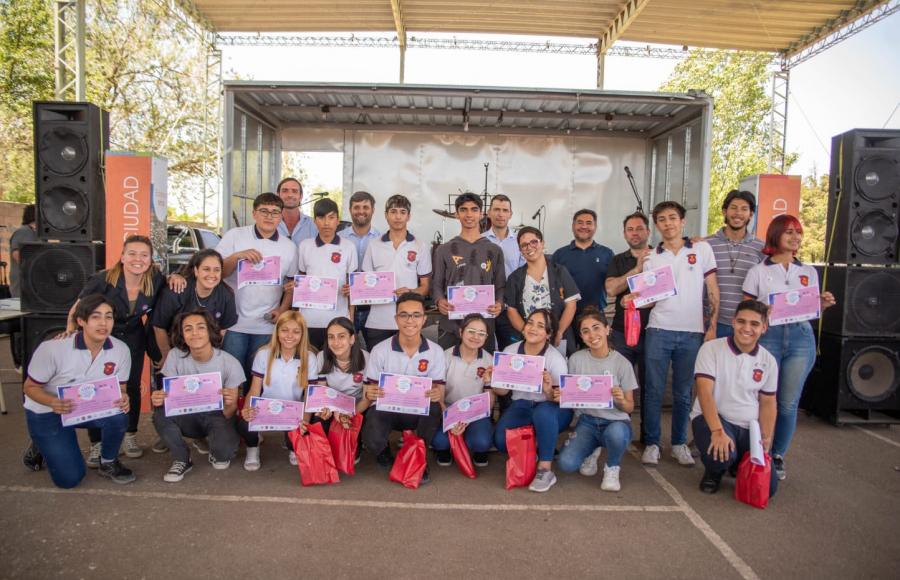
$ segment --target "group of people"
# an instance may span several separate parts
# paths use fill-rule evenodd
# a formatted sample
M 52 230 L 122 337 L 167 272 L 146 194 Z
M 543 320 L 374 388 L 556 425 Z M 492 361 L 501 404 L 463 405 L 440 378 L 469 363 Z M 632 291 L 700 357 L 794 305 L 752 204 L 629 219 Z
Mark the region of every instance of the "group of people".
M 768 294 L 818 284 L 815 270 L 795 259 L 803 228 L 791 215 L 774 219 L 763 243 L 746 230 L 756 208 L 753 194 L 733 190 L 722 205 L 725 226 L 707 239 L 682 238 L 686 210 L 675 201 L 657 203 L 650 217 L 638 212 L 625 217 L 623 235 L 630 249 L 618 255 L 596 242 L 597 213 L 583 208 L 572 217 L 573 241 L 547 257 L 542 231 L 530 226 L 511 232 L 512 201 L 496 194 L 485 209 L 481 197 L 466 192 L 454 200 L 461 233 L 435 250 L 407 230 L 413 209 L 408 198 L 396 194 L 385 201 L 386 234 L 372 227 L 376 201 L 370 193 L 356 191 L 349 201 L 352 225 L 338 232 L 339 207 L 329 198 L 315 202 L 312 217 L 301 214 L 302 186 L 291 177 L 253 201 L 253 224 L 228 230 L 216 249 L 197 252 L 180 274 L 165 277 L 153 263 L 150 241 L 140 235 L 126 238 L 120 262 L 91 278 L 72 309 L 67 333 L 35 350 L 24 383 L 27 422 L 33 445 L 30 465 L 40 453 L 56 486 L 73 487 L 85 476 L 85 465 L 118 483 L 132 482 L 134 475 L 118 458 L 120 445 L 127 458 L 144 454 L 137 440 L 144 353 L 150 355 L 157 378 L 151 399 L 158 440 L 151 450 L 173 455 L 165 481 L 178 482 L 193 468 L 192 447 L 218 469 L 227 469 L 245 441 L 244 467 L 251 472 L 260 469 L 260 433 L 250 428 L 260 411 L 251 404 L 253 396 L 303 402 L 309 385 L 325 385 L 355 400 L 355 414 L 363 415 L 360 442 L 382 468 L 391 469 L 394 459 L 389 442 L 392 431 L 415 430 L 441 466 L 452 465 L 449 432 L 464 437 L 475 465 L 486 466 L 491 447 L 506 453 L 506 431 L 533 425 L 538 465 L 530 490 L 544 493 L 557 482 L 553 468 L 594 476 L 606 448 L 601 490 L 620 491 L 620 461 L 633 437 L 631 417 L 639 391 L 642 463 L 656 465 L 660 457 L 662 400 L 671 363 L 673 402 L 670 455 L 685 467 L 695 464 L 686 436 L 690 422 L 705 470 L 700 489 L 715 493 L 722 477 L 749 448 L 749 421 L 758 420 L 778 478 L 785 478 L 784 459 L 794 428 L 800 392 L 815 358 L 810 322 L 768 327 Z M 92 445 L 85 463 L 72 427 L 64 427 L 56 415 L 71 412 L 72 402 L 58 398 L 54 387 L 113 377 L 121 383 L 120 414 L 85 422 Z M 222 410 L 166 416 L 164 378 L 220 372 Z M 678 294 L 640 309 L 640 340 L 626 341 L 625 315 L 629 305 L 641 295 L 629 290 L 628 277 L 671 265 Z M 374 405 L 385 393 L 378 383 L 382 373 L 431 378 L 428 414 L 414 415 L 383 411 Z M 540 392 L 491 388 L 494 349 L 544 358 L 543 384 Z M 561 375 L 612 375 L 611 408 L 575 410 L 559 406 Z M 357 307 L 350 303 L 350 273 L 393 271 L 396 302 Z M 333 310 L 291 307 L 296 274 L 343 280 Z M 487 392 L 500 414 L 442 431 L 443 410 L 461 399 Z M 494 286 L 494 300 L 485 313 L 454 317 L 448 287 Z M 278 256 L 281 283 L 237 285 L 239 264 L 261 264 Z M 306 415 L 297 427 L 303 435 L 314 422 L 326 429 L 351 428 L 352 416 L 325 410 Z M 437 344 L 422 335 L 429 295 L 440 313 Z M 651 220 L 663 240 L 654 249 L 648 245 Z M 610 325 L 605 314 L 607 296 L 613 297 L 616 312 Z M 284 437 L 290 463 L 298 463 L 289 437 Z M 479 230 L 486 209 L 493 225 L 487 232 Z M 835 303 L 829 292 L 820 296 L 822 309 Z M 558 436 L 572 427 L 568 437 L 558 449 Z M 698 394 L 691 407 L 693 382 Z

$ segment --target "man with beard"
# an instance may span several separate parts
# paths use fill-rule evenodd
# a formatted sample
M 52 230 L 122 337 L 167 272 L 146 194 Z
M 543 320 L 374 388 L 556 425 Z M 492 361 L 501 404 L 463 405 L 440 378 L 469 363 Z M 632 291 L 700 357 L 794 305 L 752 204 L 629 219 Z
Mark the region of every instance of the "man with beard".
M 732 190 L 727 195 L 722 206 L 725 225 L 706 239 L 714 253 L 717 266 L 716 273 L 720 296 L 719 318 L 708 322 L 715 326 L 717 339 L 733 335 L 732 316 L 737 306 L 743 299 L 742 287 L 749 269 L 763 261 L 765 257 L 762 251 L 766 243 L 748 231 L 748 225 L 753 217 L 756 207 L 756 197 L 749 191 Z
M 356 248 L 358 256 L 358 264 L 361 268 L 369 242 L 380 237 L 382 233 L 373 226 L 371 222 L 374 214 L 375 199 L 369 192 L 359 191 L 353 194 L 348 202 L 353 226 L 339 231 L 337 235 L 353 243 Z M 370 305 L 356 305 L 354 312 L 354 326 L 357 332 L 361 333 L 368 349 L 372 347 L 368 343 L 368 333 L 366 324 L 370 311 Z
M 569 271 L 577 286 L 582 298 L 577 302 L 576 318 L 588 304 L 593 303 L 603 312 L 607 304 L 605 285 L 609 264 L 614 255 L 611 249 L 595 242 L 594 237 L 597 230 L 597 215 L 593 210 L 581 209 L 573 217 L 572 228 L 574 239 L 570 244 L 556 250 L 552 256 L 553 261 L 565 267 Z
M 512 216 L 511 201 L 506 195 L 499 194 L 492 197 L 488 212 L 491 219 L 491 228 L 481 235 L 501 247 L 503 252 L 507 279 L 515 270 L 524 265 L 525 261 L 518 246 L 516 233 L 510 230 L 508 223 Z M 514 335 L 520 337 L 510 323 L 505 311 L 496 318 L 496 337 L 501 350 L 512 344 Z
M 282 180 L 277 186 L 277 195 L 283 200 L 282 220 L 277 230 L 280 234 L 290 237 L 297 247 L 303 240 L 315 237 L 318 232 L 313 219 L 306 215 L 301 213 L 299 208 L 303 198 L 303 190 L 299 181 L 295 178 L 289 177 Z

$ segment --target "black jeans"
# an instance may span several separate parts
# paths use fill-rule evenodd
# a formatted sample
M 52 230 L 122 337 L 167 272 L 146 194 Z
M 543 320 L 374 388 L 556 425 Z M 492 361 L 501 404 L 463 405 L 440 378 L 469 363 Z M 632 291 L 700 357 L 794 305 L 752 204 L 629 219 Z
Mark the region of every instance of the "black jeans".
M 209 441 L 210 455 L 217 461 L 231 460 L 236 455 L 239 443 L 237 424 L 237 417 L 226 418 L 221 410 L 170 417 L 165 416 L 164 407 L 157 407 L 153 413 L 153 423 L 161 440 L 169 449 L 176 461 L 190 461 L 190 450 L 183 437 L 195 439 L 207 437 Z
M 638 343 L 632 347 L 627 345 L 626 338 L 624 333 L 615 329 L 611 329 L 610 337 L 614 350 L 621 354 L 637 369 L 636 374 L 640 403 L 639 411 L 640 421 L 640 442 L 645 445 L 646 441 L 644 424 L 646 369 L 644 352 L 645 334 L 641 333 Z
M 320 351 L 323 350 L 327 341 L 327 328 L 308 328 L 309 344 L 313 346 Z
M 506 309 L 495 319 L 496 338 L 498 346 L 501 351 L 513 343 L 515 338 L 521 341 L 522 335 L 514 328 L 509 320 Z
M 441 427 L 443 415 L 440 404 L 436 402 L 431 402 L 428 416 L 422 416 L 379 411 L 372 407 L 368 410 L 361 430 L 363 443 L 368 451 L 372 452 L 376 456 L 388 447 L 390 431 L 416 430 L 418 437 L 423 438 L 426 448 L 430 445 L 434 436 Z
M 361 334 L 368 350 L 372 350 L 369 344 L 369 336 L 370 330 L 365 326 L 370 312 L 371 306 L 367 305 L 356 305 L 354 311 L 353 323 L 356 331 Z
M 364 338 L 367 346 L 367 349 L 370 353 L 376 345 L 385 340 L 389 339 L 394 335 L 398 334 L 398 330 L 375 329 L 369 328 Z
M 692 429 L 695 441 L 701 453 L 700 457 L 707 473 L 720 478 L 731 465 L 739 465 L 746 453 L 750 451 L 750 444 L 749 429 L 743 428 L 728 422 L 719 415 L 719 419 L 725 433 L 735 443 L 735 449 L 730 451 L 729 457 L 723 460 L 716 460 L 707 452 L 711 441 L 711 432 L 704 416 L 700 415 L 694 418 L 692 422 Z M 772 465 L 771 471 L 769 497 L 774 496 L 778 488 L 778 480 L 776 471 Z
M 141 387 L 146 351 L 145 344 L 137 345 L 125 343 L 129 346 L 131 358 L 131 368 L 128 380 L 126 384 L 126 391 L 129 401 L 129 407 L 127 433 L 137 433 L 141 411 Z M 101 442 L 101 434 L 99 429 L 88 429 L 89 439 L 92 445 Z M 121 336 L 116 336 L 121 340 Z

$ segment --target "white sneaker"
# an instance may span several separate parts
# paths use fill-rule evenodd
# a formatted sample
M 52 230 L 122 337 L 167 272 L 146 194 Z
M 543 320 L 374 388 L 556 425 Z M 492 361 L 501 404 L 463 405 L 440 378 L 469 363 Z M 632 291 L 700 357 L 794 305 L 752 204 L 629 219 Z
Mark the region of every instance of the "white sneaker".
M 659 461 L 660 453 L 660 449 L 658 445 L 651 444 L 646 446 L 644 451 L 642 455 L 642 464 L 647 465 L 657 465 Z
M 244 465 L 245 470 L 250 471 L 255 471 L 260 469 L 261 465 L 259 457 L 259 447 L 246 447 L 246 455 Z
M 142 456 L 143 452 L 136 439 L 136 434 L 125 437 L 122 444 L 122 449 L 126 456 L 130 458 L 138 458 Z
M 621 487 L 619 479 L 620 470 L 619 466 L 612 467 L 605 465 L 603 470 L 604 474 L 600 489 L 604 491 L 616 492 L 620 491 Z
M 98 442 L 99 443 L 92 444 L 89 455 L 88 459 L 86 461 L 86 466 L 89 468 L 95 469 L 99 468 L 101 461 L 101 456 L 102 444 Z
M 217 470 L 225 470 L 230 466 L 231 460 L 220 461 L 216 460 L 212 454 L 208 454 L 208 459 L 213 468 Z
M 579 469 L 579 473 L 586 476 L 592 476 L 598 473 L 598 468 L 597 461 L 602 451 L 602 447 L 597 447 L 589 456 L 584 459 Z
M 289 451 L 289 461 L 291 465 L 296 466 L 298 465 L 298 463 L 295 452 L 291 451 L 290 453 Z
M 673 445 L 670 452 L 671 457 L 675 458 L 681 466 L 694 467 L 695 462 L 688 446 L 684 444 L 679 445 Z

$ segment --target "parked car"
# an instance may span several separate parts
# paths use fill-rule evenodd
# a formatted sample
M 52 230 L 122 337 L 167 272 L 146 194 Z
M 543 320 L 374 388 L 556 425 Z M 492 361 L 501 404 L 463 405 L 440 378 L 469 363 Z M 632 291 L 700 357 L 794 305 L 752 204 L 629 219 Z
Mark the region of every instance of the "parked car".
M 214 231 L 181 225 L 167 225 L 168 273 L 178 272 L 190 259 L 192 254 L 203 249 L 214 249 L 221 239 Z

